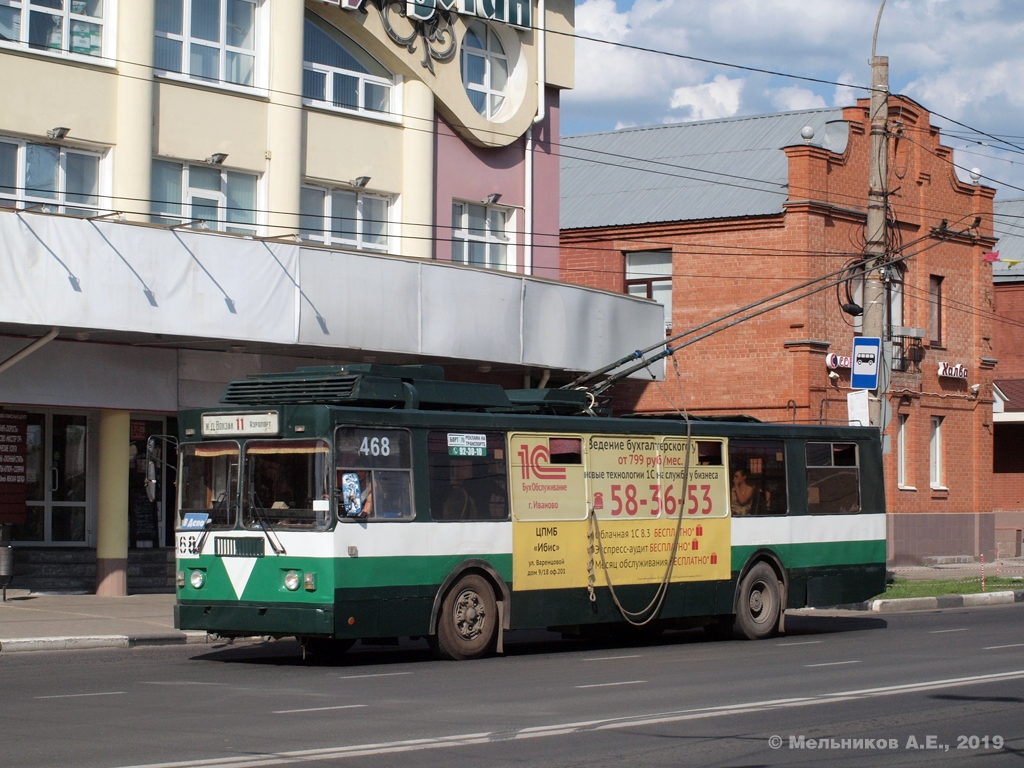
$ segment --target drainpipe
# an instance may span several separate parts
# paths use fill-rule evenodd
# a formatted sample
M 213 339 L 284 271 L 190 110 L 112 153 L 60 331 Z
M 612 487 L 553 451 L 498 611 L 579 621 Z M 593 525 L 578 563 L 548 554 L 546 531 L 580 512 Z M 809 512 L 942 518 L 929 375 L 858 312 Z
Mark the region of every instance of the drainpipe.
M 546 74 L 546 20 L 545 0 L 538 0 L 536 30 L 537 37 L 537 79 L 538 101 L 537 112 L 526 134 L 525 159 L 525 195 L 524 218 L 524 274 L 531 275 L 533 271 L 533 242 L 534 238 L 533 193 L 534 159 L 533 126 L 545 120 Z
M 13 366 L 39 349 L 58 336 L 60 328 L 54 327 L 45 335 L 41 337 L 10 357 L 0 363 L 0 373 Z

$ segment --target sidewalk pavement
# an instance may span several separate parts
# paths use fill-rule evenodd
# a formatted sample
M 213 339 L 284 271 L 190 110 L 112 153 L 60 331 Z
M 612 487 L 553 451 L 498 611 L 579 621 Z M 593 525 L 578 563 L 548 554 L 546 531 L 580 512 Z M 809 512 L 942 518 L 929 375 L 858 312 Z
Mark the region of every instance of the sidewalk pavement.
M 144 594 L 121 597 L 110 597 L 84 594 L 39 594 L 21 590 L 7 590 L 7 602 L 0 602 L 0 654 L 23 651 L 98 648 L 128 648 L 146 645 L 164 645 L 209 642 L 207 633 L 175 630 L 173 619 L 174 594 Z
M 24 651 L 65 650 L 92 648 L 128 648 L 150 645 L 204 644 L 212 641 L 207 632 L 183 631 L 173 628 L 174 594 L 142 594 L 123 597 L 109 597 L 85 594 L 34 593 L 24 590 L 8 589 L 6 602 L 0 602 L 0 654 Z M 1024 581 L 1020 590 L 989 592 L 974 595 L 878 600 L 841 608 L 877 612 L 891 612 L 1019 602 L 1024 602 Z M 894 568 L 889 575 L 913 580 L 981 578 L 981 563 L 952 563 L 932 566 Z M 999 570 L 1002 576 L 1024 576 L 1024 559 L 1001 561 Z M 996 576 L 996 565 L 988 564 L 985 569 L 986 579 Z

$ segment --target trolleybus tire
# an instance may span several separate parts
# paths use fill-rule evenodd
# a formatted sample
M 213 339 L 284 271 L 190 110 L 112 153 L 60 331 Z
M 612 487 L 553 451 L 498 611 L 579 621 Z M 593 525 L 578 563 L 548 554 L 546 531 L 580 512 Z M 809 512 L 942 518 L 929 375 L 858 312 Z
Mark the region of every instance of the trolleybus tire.
M 759 562 L 752 567 L 740 582 L 734 631 L 735 636 L 740 639 L 756 640 L 770 637 L 776 632 L 781 608 L 781 599 L 778 579 L 774 571 L 767 563 Z
M 439 615 L 435 640 L 431 644 L 441 658 L 452 660 L 465 660 L 479 658 L 492 649 L 496 636 L 498 617 L 497 605 L 491 585 L 481 575 L 469 574 L 459 579 L 449 590 L 444 598 Z
M 346 652 L 355 644 L 355 639 L 344 639 L 317 637 L 306 637 L 300 641 L 305 651 L 318 659 L 327 659 L 343 655 Z

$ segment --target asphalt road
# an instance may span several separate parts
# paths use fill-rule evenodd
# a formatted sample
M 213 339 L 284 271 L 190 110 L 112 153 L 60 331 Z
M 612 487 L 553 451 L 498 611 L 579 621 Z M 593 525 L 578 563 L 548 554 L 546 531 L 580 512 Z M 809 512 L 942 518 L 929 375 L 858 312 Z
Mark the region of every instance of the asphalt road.
M 6 768 L 69 766 L 76 768 L 259 766 L 301 764 L 307 766 L 643 766 L 906 765 L 1024 766 L 1024 604 L 891 615 L 801 615 L 787 617 L 787 636 L 760 642 L 709 642 L 701 631 L 669 633 L 654 645 L 636 646 L 565 641 L 544 632 L 508 636 L 505 657 L 458 663 L 434 661 L 424 643 L 385 648 L 359 647 L 333 662 L 303 661 L 294 642 L 12 654 L 0 657 L 0 764 Z

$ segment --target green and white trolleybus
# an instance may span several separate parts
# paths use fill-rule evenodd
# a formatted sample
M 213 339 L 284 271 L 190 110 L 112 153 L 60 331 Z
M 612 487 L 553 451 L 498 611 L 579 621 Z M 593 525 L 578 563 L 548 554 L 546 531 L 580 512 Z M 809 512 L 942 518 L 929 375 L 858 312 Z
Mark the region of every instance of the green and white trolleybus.
M 631 624 L 652 629 L 701 625 L 754 640 L 782 630 L 785 608 L 861 602 L 884 590 L 886 521 L 880 440 L 876 429 L 673 418 L 597 417 L 588 406 L 586 393 L 574 390 L 505 390 L 496 385 L 447 382 L 440 367 L 353 365 L 256 376 L 229 384 L 221 408 L 183 411 L 179 418 L 176 627 L 228 636 L 294 636 L 312 653 L 344 650 L 356 641 L 424 636 L 442 657 L 467 660 L 500 649 L 504 630 L 548 627 L 567 633 L 607 633 Z

